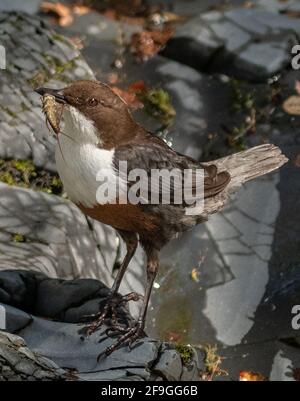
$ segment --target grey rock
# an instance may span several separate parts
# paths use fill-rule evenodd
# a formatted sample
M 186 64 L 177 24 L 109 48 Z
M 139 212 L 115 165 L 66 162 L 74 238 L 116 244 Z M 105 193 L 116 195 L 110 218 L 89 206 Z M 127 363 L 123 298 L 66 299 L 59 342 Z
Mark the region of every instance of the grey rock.
M 133 33 L 141 30 L 142 29 L 139 25 L 129 24 L 122 22 L 117 22 L 107 18 L 99 13 L 92 11 L 76 19 L 69 29 L 70 34 L 83 34 L 88 35 L 92 39 L 100 40 L 104 42 L 111 42 L 116 41 L 117 38 L 120 38 L 120 30 L 125 33 L 124 39 L 127 43 Z
M 189 365 L 191 366 L 183 366 L 182 374 L 181 375 L 180 380 L 183 381 L 194 381 L 199 380 L 199 371 L 195 362 L 194 361 Z
M 189 17 L 199 13 L 203 13 L 209 9 L 217 8 L 220 4 L 220 0 L 176 0 L 171 3 L 170 7 L 171 7 L 172 11 L 181 15 L 185 15 Z M 230 6 L 243 6 L 243 0 L 233 0 L 230 2 Z M 162 3 L 158 0 L 148 0 L 148 3 L 153 4 L 159 5 Z M 165 7 L 168 7 L 170 4 L 166 3 Z
M 107 381 L 105 380 L 112 381 L 117 381 L 123 378 L 126 373 L 127 372 L 122 369 L 116 369 L 112 370 L 109 370 L 90 373 L 81 373 L 78 375 L 79 379 L 86 381 Z
M 44 84 L 50 86 L 55 84 L 60 87 L 65 86 L 68 81 L 80 78 L 92 79 L 94 75 L 79 53 L 67 39 L 50 31 L 40 19 L 36 16 L 26 14 L 26 10 L 33 13 L 33 5 L 38 8 L 40 1 L 29 0 L 25 2 L 18 1 L 10 2 L 1 2 L 0 9 L 22 9 L 22 14 L 9 12 L 1 14 L 6 18 L 0 21 L 1 39 L 1 45 L 6 48 L 7 56 L 7 69 L 1 72 L 0 95 L 0 104 L 9 104 L 9 114 L 4 107 L 0 113 L 5 115 L 0 121 L 9 122 L 9 127 L 3 124 L 0 133 L 1 148 L 0 153 L 0 158 L 19 158 L 23 159 L 32 158 L 37 166 L 55 170 L 54 159 L 54 141 L 47 129 L 41 107 L 39 96 L 33 93 L 33 87 Z M 26 105 L 27 110 L 19 110 L 25 96 L 27 100 Z M 38 32 L 33 38 L 33 32 Z M 22 91 L 22 98 L 19 96 Z
M 219 21 L 222 17 L 222 13 L 218 11 L 213 11 L 206 13 L 202 14 L 201 18 L 205 20 L 205 21 L 212 22 Z
M 221 124 L 225 124 L 229 122 L 228 107 L 228 101 L 231 89 L 229 85 L 220 81 L 217 77 L 213 77 L 209 75 L 202 74 L 189 67 L 161 56 L 157 56 L 146 63 L 142 65 L 130 64 L 128 67 L 127 77 L 129 83 L 140 79 L 146 79 L 147 84 L 151 87 L 157 87 L 157 83 L 170 94 L 172 103 L 176 111 L 176 116 L 173 124 L 166 133 L 161 135 L 164 139 L 178 151 L 186 154 L 199 160 L 203 157 L 204 150 L 207 143 L 207 133 L 219 131 Z M 149 120 L 144 114 L 136 113 L 135 116 L 145 127 L 153 131 L 161 129 L 161 125 Z M 218 92 L 218 96 L 214 95 Z
M 11 333 L 16 333 L 31 323 L 32 319 L 30 315 L 25 312 L 24 312 L 19 309 L 17 309 L 6 304 L 5 308 L 6 320 L 5 318 L 6 322 L 5 328 Z M 3 302 L 2 298 L 0 293 L 0 302 Z M 0 305 L 4 306 L 3 305 L 2 303 Z
M 181 62 L 201 71 L 208 62 L 213 56 L 217 50 L 222 48 L 223 42 L 218 39 L 217 37 L 209 27 L 207 23 L 204 22 L 200 16 L 193 19 L 177 29 L 175 36 L 170 39 L 162 53 L 165 56 L 177 61 Z M 177 49 L 183 49 L 179 52 Z
M 31 60 L 23 58 L 18 58 L 13 61 L 13 62 L 16 67 L 22 70 L 30 71 L 34 71 L 34 70 L 36 67 L 36 63 L 35 63 Z
M 224 41 L 226 49 L 229 53 L 233 53 L 239 50 L 243 47 L 249 42 L 251 38 L 248 33 L 229 22 L 219 22 L 211 24 L 210 27 L 218 39 Z
M 211 70 L 228 74 L 241 78 L 257 81 L 262 81 L 280 71 L 290 62 L 290 43 L 296 43 L 300 30 L 298 22 L 292 18 L 256 8 L 251 9 L 237 8 L 222 13 L 213 11 L 196 16 L 178 28 L 174 37 L 168 42 L 166 47 L 163 51 L 164 55 L 200 70 Z
M 297 4 L 297 0 L 287 0 L 283 2 L 275 0 L 257 0 L 256 2 L 256 6 L 267 11 L 274 12 L 280 12 L 285 10 L 291 7 L 293 8 Z
M 19 356 L 16 353 L 12 354 L 9 349 L 1 344 L 0 353 L 0 357 L 1 359 L 6 361 L 8 364 L 13 365 L 13 366 L 17 364 L 19 360 Z
M 299 12 L 300 10 L 300 6 L 299 2 L 290 0 L 287 5 L 285 9 L 285 10 L 290 11 L 294 11 Z
M 162 351 L 163 351 L 157 363 L 154 367 L 154 371 L 161 375 L 165 379 L 169 381 L 175 380 L 179 380 L 182 374 L 182 370 L 183 368 L 180 356 L 175 350 L 171 349 L 166 349 L 165 350 L 163 346 Z
M 20 0 L 2 0 L 0 6 L 0 11 L 20 11 L 32 14 L 35 14 L 39 9 L 41 2 L 41 0 L 28 0 L 24 1 Z
M 102 356 L 98 363 L 97 356 L 116 340 L 105 336 L 106 327 L 88 337 L 84 337 L 81 333 L 84 326 L 80 324 L 74 324 L 47 320 L 26 314 L 8 305 L 3 305 L 6 310 L 7 327 L 14 327 L 20 315 L 24 315 L 28 318 L 23 327 L 18 326 L 18 332 L 24 339 L 12 334 L 7 334 L 2 338 L 0 333 L 0 358 L 14 366 L 14 374 L 6 373 L 6 379 L 18 377 L 24 379 L 21 375 L 25 375 L 27 379 L 32 376 L 35 380 L 53 380 L 60 376 L 65 377 L 65 371 L 57 367 L 62 366 L 76 372 L 76 380 L 149 380 L 163 376 L 170 380 L 179 380 L 182 373 L 182 365 L 180 355 L 166 344 L 148 338 L 140 339 L 131 350 L 123 347 L 117 350 L 109 357 Z M 42 306 L 40 300 L 44 295 L 49 304 L 57 305 L 57 312 L 68 307 L 62 294 L 66 294 L 66 301 L 70 293 L 76 301 L 68 308 L 74 308 L 75 303 L 80 307 L 80 301 L 84 303 L 86 298 L 95 297 L 95 302 L 99 302 L 96 298 L 105 287 L 96 280 L 84 280 L 66 281 L 47 278 L 40 273 L 16 271 L 6 272 L 0 272 L 0 280 L 7 290 L 16 288 L 16 284 L 19 285 L 22 297 L 26 299 L 26 292 L 31 292 L 31 298 L 35 298 L 31 309 L 37 311 Z M 43 316 L 52 317 L 53 311 L 44 307 L 38 313 L 43 312 Z M 189 372 L 185 376 L 196 380 L 197 376 L 193 370 L 193 375 Z M 192 362 L 192 366 L 198 366 L 196 355 Z M 35 286 L 29 285 L 33 280 L 35 276 Z M 38 363 L 43 369 L 35 370 Z M 12 345 L 16 348 L 15 352 L 11 352 Z M 18 280 L 23 279 L 23 287 Z M 80 284 L 83 290 L 80 297 Z M 93 294 L 88 290 L 93 289 Z M 26 343 L 31 348 L 27 348 Z M 159 363 L 154 364 L 159 359 Z
M 0 270 L 13 269 L 33 269 L 39 272 L 46 274 L 50 277 L 70 278 L 74 276 L 89 277 L 100 277 L 110 286 L 112 282 L 111 272 L 116 256 L 116 246 L 112 250 L 112 245 L 115 241 L 116 236 L 113 230 L 95 222 L 89 224 L 83 214 L 72 204 L 64 199 L 40 192 L 8 186 L 0 183 L 1 188 L 0 203 L 0 226 L 3 231 L 10 234 L 19 233 L 28 237 L 31 241 L 25 242 L 13 242 L 10 237 L 8 241 L 0 242 Z M 94 237 L 93 230 L 97 230 L 100 235 Z
M 265 75 L 270 76 L 286 67 L 290 62 L 286 55 L 287 55 L 290 48 L 288 37 L 284 44 L 276 42 L 263 43 L 251 44 L 247 49 L 243 51 L 239 54 L 239 58 L 235 64 L 236 68 L 239 68 L 247 74 L 250 69 L 257 78 L 261 77 L 261 80 L 267 76 Z
M 98 377 L 99 381 L 110 375 L 115 376 L 108 371 L 123 370 L 123 375 L 119 376 L 127 376 L 126 372 L 145 378 L 149 378 L 149 374 L 146 369 L 151 367 L 153 362 L 157 357 L 158 349 L 160 345 L 158 342 L 148 339 L 140 340 L 136 346 L 130 351 L 125 348 L 122 348 L 116 351 L 108 358 L 103 357 L 98 363 L 96 357 L 100 353 L 109 345 L 114 341 L 106 337 L 103 332 L 93 334 L 88 338 L 82 340 L 78 332 L 81 329 L 79 325 L 59 323 L 35 318 L 29 328 L 25 328 L 20 334 L 25 338 L 27 343 L 33 351 L 48 357 L 60 366 L 78 371 L 81 378 L 87 377 Z M 173 373 L 170 373 L 170 377 L 175 374 L 175 354 L 171 367 Z M 165 365 L 166 374 L 168 374 L 168 366 Z M 99 337 L 104 341 L 99 342 Z M 178 353 L 176 357 L 180 359 Z
M 15 369 L 22 374 L 22 373 L 28 376 L 32 376 L 35 370 L 36 370 L 36 366 L 32 361 L 28 360 L 22 360 L 15 365 Z M 36 373 L 35 374 L 36 376 Z
M 32 311 L 41 316 L 45 316 L 58 319 L 68 322 L 81 322 L 87 316 L 101 312 L 103 304 L 106 300 L 109 293 L 109 289 L 97 280 L 89 279 L 66 280 L 56 279 L 51 279 L 40 273 L 14 270 L 16 271 L 0 271 L 0 285 L 6 289 L 7 296 L 2 297 L 0 292 L 0 302 L 2 302 L 2 308 L 6 298 L 10 304 L 28 311 Z M 10 306 L 6 306 L 5 312 L 6 324 L 5 328 L 11 332 L 17 332 L 26 327 L 30 324 L 32 320 L 30 315 L 20 310 Z M 129 317 L 128 312 L 121 307 L 118 314 L 126 320 Z
M 257 12 L 256 11 L 240 9 L 235 9 L 226 13 L 226 18 L 233 22 L 237 25 L 242 29 L 256 35 L 266 35 L 268 31 L 268 28 L 265 22 L 255 18 Z
M 38 315 L 52 317 L 58 317 L 69 308 L 84 302 L 84 300 L 89 299 L 94 296 L 104 287 L 101 283 L 95 280 L 89 279 L 82 280 L 82 279 L 66 281 L 46 279 L 40 285 L 37 292 L 36 307 L 36 312 Z
M 152 378 L 150 369 L 131 368 L 128 368 L 126 371 L 128 378 L 128 380 L 131 380 L 131 377 L 138 377 L 144 380 L 151 380 Z
M 95 298 L 84 302 L 79 305 L 74 307 L 70 307 L 66 310 L 64 311 L 63 318 L 64 321 L 69 323 L 80 322 L 84 316 L 88 316 L 95 315 L 99 313 L 99 308 L 102 300 L 100 299 Z

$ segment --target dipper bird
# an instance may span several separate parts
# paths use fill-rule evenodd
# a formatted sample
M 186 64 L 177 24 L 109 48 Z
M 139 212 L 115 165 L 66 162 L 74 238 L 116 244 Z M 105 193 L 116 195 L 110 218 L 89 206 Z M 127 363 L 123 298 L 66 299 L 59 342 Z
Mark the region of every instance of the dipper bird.
M 128 328 L 115 324 L 121 335 L 116 343 L 106 349 L 107 356 L 121 345 L 130 345 L 138 338 L 144 335 L 145 319 L 151 291 L 159 266 L 159 253 L 162 247 L 177 235 L 206 220 L 209 215 L 221 209 L 231 193 L 238 189 L 245 182 L 275 170 L 287 162 L 287 159 L 275 145 L 266 144 L 211 162 L 201 163 L 175 151 L 162 140 L 145 129 L 134 120 L 125 102 L 106 85 L 98 81 L 80 80 L 63 89 L 40 88 L 35 91 L 41 95 L 51 95 L 63 109 L 64 128 L 62 133 L 58 133 L 59 144 L 55 152 L 57 169 L 69 198 L 87 215 L 114 228 L 125 242 L 127 247 L 127 252 L 119 270 L 104 309 L 87 329 L 89 334 L 97 330 L 109 316 L 114 315 L 116 306 L 130 300 L 139 300 L 139 294 L 131 293 L 122 297 L 118 292 L 122 278 L 139 244 L 143 247 L 146 255 L 147 284 L 140 314 L 135 324 Z M 189 214 L 190 203 L 184 200 L 179 204 L 172 201 L 166 204 L 120 202 L 117 195 L 110 197 L 106 203 L 98 203 L 96 194 L 99 183 L 96 178 L 99 173 L 104 172 L 112 184 L 119 178 L 123 186 L 130 188 L 132 183 L 125 179 L 121 180 L 120 161 L 127 162 L 128 171 L 141 168 L 149 177 L 152 170 L 168 169 L 168 171 L 201 170 L 204 177 L 204 206 L 200 214 Z M 190 189 L 194 190 L 197 183 L 194 177 L 190 183 Z M 160 186 L 154 189 L 161 197 L 163 190 Z

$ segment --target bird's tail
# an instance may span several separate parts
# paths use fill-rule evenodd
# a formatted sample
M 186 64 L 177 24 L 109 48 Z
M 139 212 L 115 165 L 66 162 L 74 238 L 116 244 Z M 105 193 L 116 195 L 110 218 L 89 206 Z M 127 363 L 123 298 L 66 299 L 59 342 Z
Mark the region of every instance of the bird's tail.
M 244 183 L 258 177 L 262 176 L 279 168 L 289 160 L 282 153 L 280 149 L 274 145 L 270 144 L 265 144 L 219 159 L 207 164 L 213 164 L 217 166 L 219 172 L 228 171 L 232 179 L 224 191 L 212 198 L 207 199 L 205 202 L 205 214 L 209 215 L 216 212 L 222 208 L 230 193 L 234 192 Z

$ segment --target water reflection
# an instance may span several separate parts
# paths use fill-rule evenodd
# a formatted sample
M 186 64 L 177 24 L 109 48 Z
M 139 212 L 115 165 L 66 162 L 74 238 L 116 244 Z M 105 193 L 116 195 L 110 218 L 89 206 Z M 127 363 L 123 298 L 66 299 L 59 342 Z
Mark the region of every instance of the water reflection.
M 161 287 L 155 290 L 152 302 L 153 309 L 150 313 L 149 320 L 154 325 L 150 330 L 153 334 L 168 338 L 172 335 L 188 342 L 198 343 L 219 341 L 225 345 L 239 344 L 252 326 L 255 312 L 263 297 L 269 277 L 268 268 L 274 231 L 274 225 L 280 209 L 280 201 L 278 189 L 279 173 L 275 173 L 246 185 L 225 209 L 223 213 L 212 216 L 209 221 L 170 243 L 162 253 L 162 267 L 158 281 Z M 199 272 L 199 283 L 191 280 L 191 270 L 196 267 Z

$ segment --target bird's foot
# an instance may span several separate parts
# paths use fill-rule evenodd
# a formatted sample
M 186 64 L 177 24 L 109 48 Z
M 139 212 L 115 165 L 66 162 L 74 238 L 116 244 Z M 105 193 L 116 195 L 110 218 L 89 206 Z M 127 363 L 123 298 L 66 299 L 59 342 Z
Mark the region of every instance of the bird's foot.
M 126 328 L 118 327 L 120 328 L 111 328 L 107 330 L 107 335 L 111 336 L 108 332 L 116 333 L 117 332 L 122 334 L 117 341 L 110 346 L 106 348 L 106 350 L 100 354 L 98 356 L 97 360 L 99 361 L 102 356 L 108 356 L 118 349 L 123 346 L 129 346 L 130 350 L 135 341 L 140 338 L 147 336 L 144 331 L 144 322 L 139 319 L 133 326 Z
M 108 296 L 105 306 L 103 311 L 95 315 L 94 316 L 94 321 L 87 327 L 86 332 L 88 336 L 97 331 L 102 326 L 105 321 L 109 319 L 110 321 L 109 325 L 111 330 L 114 331 L 118 330 L 119 331 L 123 330 L 123 327 L 118 324 L 118 309 L 123 306 L 130 301 L 137 301 L 143 298 L 141 295 L 134 292 L 129 293 L 123 296 L 119 294 L 112 294 Z

